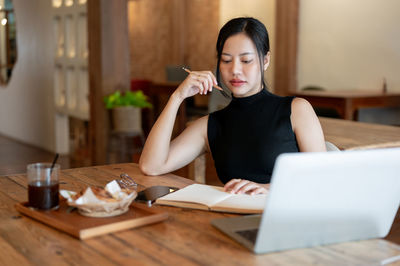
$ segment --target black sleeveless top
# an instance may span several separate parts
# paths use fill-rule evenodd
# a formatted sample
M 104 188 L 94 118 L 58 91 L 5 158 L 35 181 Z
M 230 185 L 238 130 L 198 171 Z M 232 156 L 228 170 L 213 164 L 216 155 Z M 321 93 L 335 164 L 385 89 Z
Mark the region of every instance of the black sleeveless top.
M 278 155 L 282 153 L 295 152 L 299 151 L 296 139 L 290 121 L 292 97 L 282 97 L 272 94 L 264 89 L 258 93 L 249 97 L 239 98 L 234 97 L 228 106 L 221 110 L 214 112 L 209 115 L 207 132 L 210 149 L 214 160 L 217 173 L 221 181 L 225 183 L 234 178 L 245 179 L 259 183 L 269 183 L 275 161 Z

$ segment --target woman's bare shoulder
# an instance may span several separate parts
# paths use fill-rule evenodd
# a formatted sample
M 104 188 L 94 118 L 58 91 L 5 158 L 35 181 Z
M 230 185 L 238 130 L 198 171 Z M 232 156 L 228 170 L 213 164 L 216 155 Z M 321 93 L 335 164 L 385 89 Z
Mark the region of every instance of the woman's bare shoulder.
M 319 120 L 318 119 L 312 106 L 306 99 L 302 98 L 297 98 L 297 97 L 293 99 L 291 107 L 292 110 L 291 113 L 292 128 L 296 131 L 296 128 L 303 127 L 310 124 L 311 123 L 317 123 L 315 122 Z
M 312 105 L 305 99 L 303 98 L 295 97 L 292 102 L 291 109 L 292 107 L 292 113 L 299 114 L 303 114 L 301 113 L 313 111 Z

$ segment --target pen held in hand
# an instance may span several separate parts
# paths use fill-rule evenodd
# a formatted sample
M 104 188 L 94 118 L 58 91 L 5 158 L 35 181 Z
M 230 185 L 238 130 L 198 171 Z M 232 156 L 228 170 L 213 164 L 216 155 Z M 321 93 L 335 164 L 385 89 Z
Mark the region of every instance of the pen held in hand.
M 213 87 L 221 91 L 223 91 L 223 90 L 220 86 L 216 85 L 213 85 Z M 183 70 L 190 74 L 192 71 L 184 67 L 182 67 Z

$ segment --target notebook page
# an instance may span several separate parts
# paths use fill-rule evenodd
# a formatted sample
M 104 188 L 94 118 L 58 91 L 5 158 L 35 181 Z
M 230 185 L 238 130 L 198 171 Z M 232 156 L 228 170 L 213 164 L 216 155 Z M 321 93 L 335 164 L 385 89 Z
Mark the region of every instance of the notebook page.
M 216 210 L 221 209 L 221 210 L 236 209 L 253 211 L 257 211 L 260 213 L 263 211 L 266 203 L 267 198 L 267 194 L 250 195 L 244 194 L 231 194 L 231 197 L 228 197 L 222 201 L 218 202 L 214 207 Z
M 218 202 L 223 200 L 231 196 L 231 194 L 224 192 L 222 187 L 218 187 L 206 185 L 198 184 L 193 184 L 174 192 L 166 195 L 160 198 L 160 200 L 176 201 L 181 202 L 191 202 L 203 204 L 207 206 L 211 206 Z

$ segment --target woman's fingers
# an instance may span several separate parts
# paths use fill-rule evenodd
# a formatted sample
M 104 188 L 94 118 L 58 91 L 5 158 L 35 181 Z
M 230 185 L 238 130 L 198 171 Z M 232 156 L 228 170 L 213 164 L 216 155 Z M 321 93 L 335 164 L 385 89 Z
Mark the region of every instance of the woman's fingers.
M 211 83 L 210 85 L 210 80 L 209 76 L 204 73 L 200 73 L 202 72 L 198 73 L 198 77 L 201 81 L 203 85 L 203 89 L 205 89 L 200 93 L 203 94 L 207 94 L 207 93 L 212 85 Z
M 212 83 L 213 86 L 217 86 L 218 85 L 217 80 L 213 73 L 211 71 L 207 71 L 210 77 L 211 77 Z
M 206 95 L 207 93 L 212 91 L 213 87 L 213 86 L 217 85 L 215 76 L 213 75 L 211 71 L 191 71 L 187 78 L 183 81 L 179 87 L 180 94 L 184 98 L 190 97 L 195 95 L 197 94 Z
M 207 92 L 207 91 L 211 92 L 213 88 L 214 84 L 214 80 L 213 79 L 214 75 L 209 71 L 204 71 L 199 74 L 207 80 L 207 85 L 206 90 L 207 88 L 206 94 Z
M 237 192 L 237 194 L 246 194 L 251 192 L 256 189 L 260 187 L 259 185 L 253 182 L 248 181 L 247 183 L 240 188 Z
M 196 79 L 195 83 L 197 86 L 199 90 L 199 94 L 203 95 L 205 90 L 205 86 L 207 85 L 204 84 L 204 80 L 198 79 Z
M 232 193 L 236 193 L 236 192 L 235 188 L 240 181 L 243 181 L 240 179 L 233 179 L 231 180 L 225 184 L 224 189 L 224 191 Z
M 228 191 L 231 193 L 235 194 L 239 194 L 240 192 L 238 191 L 243 191 L 242 188 L 247 185 L 250 181 L 246 180 L 238 179 L 234 179 L 230 181 L 224 186 L 226 187 L 226 191 Z
M 212 71 L 192 71 L 190 75 L 192 75 L 194 79 L 195 79 L 201 82 L 202 83 L 202 87 L 199 92 L 201 94 L 207 94 L 207 92 L 211 92 L 214 85 L 215 82 L 216 84 L 216 80 L 214 76 L 211 72 Z
M 258 186 L 258 187 L 250 191 L 248 191 L 248 194 L 252 195 L 261 194 L 265 194 L 269 191 L 267 189 L 261 186 Z
M 266 188 L 262 185 L 257 183 L 246 180 L 238 179 L 231 179 L 224 187 L 224 191 L 226 191 L 235 194 L 248 194 L 252 195 L 259 194 L 264 194 L 268 192 Z

